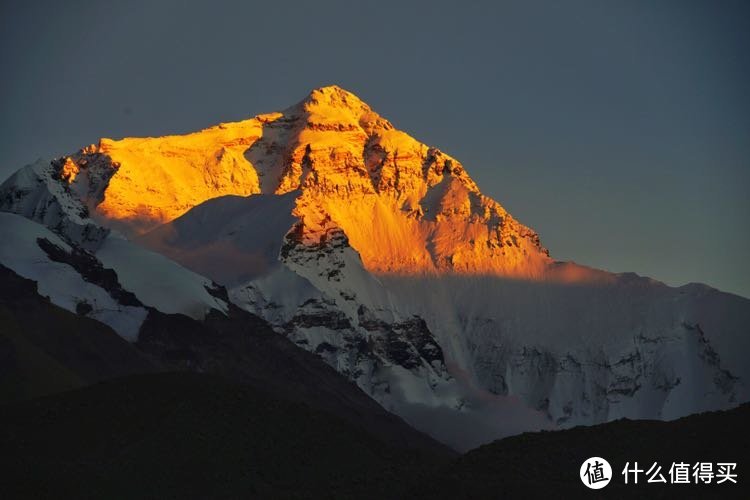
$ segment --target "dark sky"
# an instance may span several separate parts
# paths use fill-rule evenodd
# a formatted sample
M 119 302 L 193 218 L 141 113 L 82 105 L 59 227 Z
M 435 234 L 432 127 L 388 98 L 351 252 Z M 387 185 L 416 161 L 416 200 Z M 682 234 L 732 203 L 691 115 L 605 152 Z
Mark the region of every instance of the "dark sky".
M 1 2 L 0 178 L 34 159 L 71 152 L 104 136 L 117 137 L 185 132 L 286 107 L 302 98 L 310 89 L 335 82 L 358 95 L 400 128 L 460 159 L 485 193 L 497 199 L 521 221 L 536 229 L 554 257 L 616 271 L 633 271 L 677 285 L 696 280 L 750 297 L 750 4 L 744 1 L 585 1 L 451 2 L 268 1 L 260 2 L 131 1 L 127 2 Z

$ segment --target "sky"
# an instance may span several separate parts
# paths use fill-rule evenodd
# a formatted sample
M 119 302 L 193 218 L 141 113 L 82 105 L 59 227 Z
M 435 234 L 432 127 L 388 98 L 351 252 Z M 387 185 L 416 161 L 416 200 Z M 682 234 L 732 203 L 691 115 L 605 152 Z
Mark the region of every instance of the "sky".
M 496 199 L 519 220 L 537 230 L 552 256 L 616 272 L 631 271 L 675 285 L 697 281 L 750 298 L 750 56 L 750 4 L 743 1 L 494 1 L 490 2 L 344 1 L 245 1 L 13 2 L 0 2 L 0 179 L 33 160 L 68 154 L 101 138 L 181 133 L 284 108 L 302 99 L 313 88 L 335 83 L 358 95 L 395 126 L 459 159 L 486 195 Z

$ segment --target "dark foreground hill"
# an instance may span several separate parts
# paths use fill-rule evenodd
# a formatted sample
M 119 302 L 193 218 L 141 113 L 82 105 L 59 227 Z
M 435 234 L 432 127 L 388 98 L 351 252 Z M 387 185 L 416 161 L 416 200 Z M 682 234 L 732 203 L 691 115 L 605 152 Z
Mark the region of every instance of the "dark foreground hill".
M 213 376 L 185 372 L 137 375 L 99 383 L 89 387 L 0 407 L 0 490 L 5 498 L 296 498 L 582 498 L 747 498 L 749 437 L 745 430 L 750 417 L 750 404 L 728 411 L 691 416 L 674 422 L 619 421 L 592 427 L 520 435 L 489 444 L 455 459 L 388 443 L 341 419 L 303 404 L 282 400 L 251 387 Z M 619 474 L 626 460 L 648 466 L 655 460 L 665 466 L 664 475 L 672 461 L 737 462 L 738 485 L 683 486 L 623 485 Z M 611 462 L 616 478 L 603 491 L 586 490 L 577 476 L 581 461 L 591 456 L 603 456 Z
M 0 489 L 3 498 L 233 498 L 393 498 L 409 481 L 418 481 L 441 460 L 436 455 L 390 445 L 339 418 L 301 404 L 278 399 L 250 387 L 212 376 L 184 372 L 137 375 L 96 384 L 89 387 L 0 408 Z
M 478 499 L 495 498 L 750 498 L 750 434 L 747 430 L 750 420 L 750 403 L 731 410 L 693 415 L 673 421 L 620 420 L 600 425 L 548 432 L 528 433 L 500 440 L 471 451 L 447 465 L 441 467 L 427 480 L 412 490 L 408 496 L 414 498 Z M 715 477 L 709 485 L 662 484 L 647 483 L 647 477 L 641 472 L 638 486 L 633 485 L 632 477 L 627 486 L 621 473 L 627 462 L 632 466 L 637 460 L 639 469 L 648 470 L 655 461 L 662 466 L 661 472 L 669 484 L 669 470 L 673 461 L 690 464 L 690 480 L 694 481 L 692 465 L 697 462 L 713 462 L 714 473 L 718 462 L 736 462 L 737 485 L 727 482 L 717 485 Z M 590 457 L 603 457 L 611 464 L 613 475 L 612 481 L 603 490 L 590 490 L 583 485 L 578 476 L 581 464 Z

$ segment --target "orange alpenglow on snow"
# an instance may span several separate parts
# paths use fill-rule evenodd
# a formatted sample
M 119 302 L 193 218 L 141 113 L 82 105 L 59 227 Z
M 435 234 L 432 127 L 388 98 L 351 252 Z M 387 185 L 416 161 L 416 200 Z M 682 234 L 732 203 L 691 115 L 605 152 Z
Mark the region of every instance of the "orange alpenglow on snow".
M 140 235 L 179 216 L 200 203 L 222 195 L 281 194 L 298 191 L 294 215 L 301 220 L 302 232 L 312 238 L 320 238 L 321 229 L 340 228 L 360 255 L 366 268 L 375 273 L 416 274 L 453 272 L 463 274 L 487 274 L 536 279 L 549 278 L 552 261 L 534 231 L 516 221 L 499 203 L 483 195 L 458 160 L 403 133 L 354 95 L 335 85 L 314 90 L 306 99 L 282 112 L 260 115 L 244 121 L 223 124 L 190 134 L 150 138 L 104 139 L 68 158 L 81 172 L 70 176 L 70 182 L 84 182 L 82 173 L 93 178 L 110 178 L 102 192 L 85 194 L 96 218 L 130 235 Z M 560 280 L 578 281 L 580 270 L 555 270 Z

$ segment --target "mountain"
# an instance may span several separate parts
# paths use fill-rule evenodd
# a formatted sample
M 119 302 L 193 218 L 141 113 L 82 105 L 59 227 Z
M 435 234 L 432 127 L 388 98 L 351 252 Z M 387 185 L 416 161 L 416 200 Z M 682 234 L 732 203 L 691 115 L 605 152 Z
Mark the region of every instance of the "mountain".
M 58 248 L 74 247 L 100 261 L 141 304 L 165 314 L 186 314 L 201 322 L 236 308 L 263 318 L 278 334 L 323 359 L 388 410 L 457 449 L 467 449 L 505 435 L 542 428 L 600 423 L 622 417 L 669 419 L 706 410 L 728 408 L 748 400 L 750 300 L 695 284 L 677 288 L 631 274 L 614 274 L 551 258 L 534 231 L 515 220 L 499 203 L 483 195 L 459 161 L 402 133 L 353 94 L 333 85 L 318 89 L 289 109 L 176 137 L 105 139 L 65 157 L 24 167 L 0 186 L 0 210 L 18 214 L 2 221 L 30 220 L 47 227 Z M 140 318 L 129 327 L 112 327 L 128 339 L 142 341 L 145 317 L 137 305 L 118 303 L 114 316 Z M 11 250 L 3 256 L 30 279 L 44 275 Z M 33 234 L 22 241 L 35 252 Z M 91 308 L 89 316 L 102 315 L 102 308 Z

